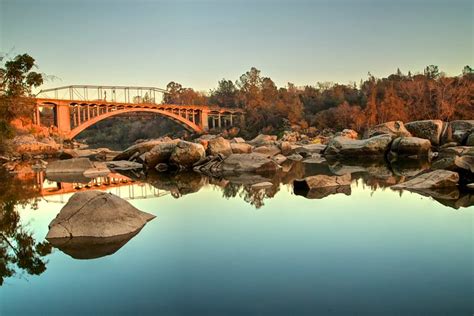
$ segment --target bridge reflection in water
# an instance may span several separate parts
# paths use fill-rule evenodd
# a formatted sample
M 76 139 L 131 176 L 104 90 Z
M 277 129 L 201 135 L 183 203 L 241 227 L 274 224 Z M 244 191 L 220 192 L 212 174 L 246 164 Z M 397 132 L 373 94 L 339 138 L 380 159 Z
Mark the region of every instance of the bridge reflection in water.
M 117 173 L 110 173 L 109 175 L 90 179 L 90 182 L 85 183 L 81 181 L 74 182 L 60 182 L 47 179 L 42 171 L 36 175 L 37 179 L 36 183 L 41 197 L 48 202 L 65 204 L 70 197 L 66 194 L 89 190 L 99 190 L 112 193 L 126 200 L 144 199 L 162 197 L 171 193 L 168 191 L 159 189 L 149 184 L 136 181 Z

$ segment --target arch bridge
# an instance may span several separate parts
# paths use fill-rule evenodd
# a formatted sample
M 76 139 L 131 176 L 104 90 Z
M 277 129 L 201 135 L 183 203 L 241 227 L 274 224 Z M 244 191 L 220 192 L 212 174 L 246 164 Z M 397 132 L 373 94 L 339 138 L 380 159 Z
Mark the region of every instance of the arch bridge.
M 188 130 L 195 133 L 203 133 L 213 128 L 232 127 L 243 119 L 243 109 L 214 107 L 201 105 L 182 105 L 158 103 L 156 97 L 168 92 L 163 89 L 152 87 L 113 86 L 74 85 L 42 90 L 36 96 L 36 107 L 33 120 L 36 125 L 44 125 L 41 114 L 50 108 L 53 114 L 52 123 L 65 138 L 71 139 L 87 128 L 101 121 L 110 117 L 135 113 L 151 113 L 160 115 L 176 122 Z

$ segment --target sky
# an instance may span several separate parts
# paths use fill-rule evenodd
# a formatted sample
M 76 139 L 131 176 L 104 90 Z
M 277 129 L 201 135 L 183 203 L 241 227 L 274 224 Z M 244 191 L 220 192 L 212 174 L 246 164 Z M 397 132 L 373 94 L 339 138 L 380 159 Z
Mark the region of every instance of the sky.
M 367 78 L 368 72 L 378 77 L 387 76 L 400 68 L 402 72 L 421 72 L 426 65 L 434 64 L 449 75 L 458 75 L 466 64 L 473 66 L 473 2 L 469 0 L 396 1 L 382 0 L 285 1 L 273 0 L 170 1 L 94 0 L 0 0 L 0 51 L 12 55 L 25 52 L 36 58 L 40 71 L 57 78 L 46 83 L 43 88 L 77 84 L 153 86 L 164 88 L 171 80 L 204 92 L 213 88 L 221 78 L 235 80 L 253 66 L 261 70 L 263 75 L 272 78 L 279 87 L 291 82 L 298 86 L 312 85 L 320 81 L 347 83 Z

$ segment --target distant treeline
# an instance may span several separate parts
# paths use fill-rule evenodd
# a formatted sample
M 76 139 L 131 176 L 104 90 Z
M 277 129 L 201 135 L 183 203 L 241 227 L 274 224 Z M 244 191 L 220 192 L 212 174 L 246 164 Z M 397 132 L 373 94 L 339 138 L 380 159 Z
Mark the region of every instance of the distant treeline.
M 246 110 L 246 119 L 242 131 L 249 136 L 258 132 L 276 133 L 289 125 L 298 125 L 303 128 L 314 126 L 321 129 L 326 128 L 338 129 L 349 128 L 361 131 L 372 125 L 393 120 L 409 121 L 427 119 L 453 120 L 458 119 L 474 119 L 474 72 L 470 66 L 465 66 L 459 76 L 449 77 L 442 73 L 437 66 L 431 65 L 426 67 L 422 73 L 413 74 L 409 71 L 406 75 L 399 70 L 385 78 L 376 78 L 370 74 L 366 80 L 356 84 L 318 83 L 314 86 L 297 87 L 289 82 L 286 87 L 278 88 L 271 78 L 262 76 L 260 70 L 253 68 L 244 74 L 235 82 L 224 79 L 218 82 L 218 87 L 208 93 L 198 92 L 174 82 L 169 82 L 163 102 L 175 104 L 216 105 L 223 107 L 238 107 Z

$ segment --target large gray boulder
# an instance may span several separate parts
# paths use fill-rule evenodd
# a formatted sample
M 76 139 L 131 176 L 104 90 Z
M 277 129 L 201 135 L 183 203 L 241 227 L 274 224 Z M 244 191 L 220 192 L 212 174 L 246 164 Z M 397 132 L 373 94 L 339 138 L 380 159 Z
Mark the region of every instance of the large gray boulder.
M 458 173 L 446 170 L 437 170 L 422 174 L 412 179 L 402 183 L 395 185 L 390 188 L 394 189 L 433 189 L 449 187 L 457 186 L 459 181 L 459 177 Z
M 172 164 L 178 165 L 184 168 L 191 168 L 195 163 L 199 161 L 205 157 L 205 150 L 203 145 L 185 141 L 180 141 L 175 148 L 170 157 L 169 162 Z
M 471 130 L 474 129 L 474 120 L 455 120 L 457 121 L 452 121 L 449 123 L 449 127 L 451 131 L 451 139 L 459 144 L 466 144 L 468 138 L 471 133 Z M 473 145 L 469 145 L 467 146 L 471 146 Z
M 142 228 L 146 223 L 156 216 L 143 212 L 137 209 L 126 201 L 112 194 L 99 191 L 76 192 L 69 200 L 49 226 L 49 230 L 46 239 L 61 238 L 90 237 L 108 237 L 124 235 L 136 232 Z
M 372 127 L 368 129 L 366 133 L 365 138 L 369 138 L 375 136 L 384 134 L 388 134 L 392 136 L 392 138 L 403 137 L 408 137 L 412 136 L 410 132 L 406 129 L 404 123 L 401 121 L 391 121 L 389 122 L 383 123 Z
M 431 144 L 429 140 L 416 137 L 400 137 L 393 140 L 390 149 L 390 155 L 394 157 L 398 157 L 429 158 L 431 151 Z
M 274 172 L 280 169 L 280 166 L 270 159 L 264 155 L 253 153 L 249 154 L 233 154 L 228 157 L 224 159 L 220 167 L 223 173 L 242 173 L 246 172 L 257 173 L 268 173 Z
M 362 140 L 355 140 L 340 136 L 334 137 L 328 144 L 324 154 L 327 156 L 338 156 L 357 159 L 359 158 L 366 159 L 367 157 L 382 156 L 388 151 L 392 138 L 389 134 L 385 134 L 383 135 L 375 136 L 371 138 Z
M 208 155 L 216 155 L 221 154 L 225 156 L 228 156 L 233 153 L 232 149 L 231 144 L 228 140 L 222 137 L 217 137 L 212 139 L 208 140 L 208 143 L 207 147 L 206 152 Z
M 164 138 L 160 138 L 142 142 L 133 145 L 128 148 L 122 152 L 115 156 L 113 160 L 129 160 L 133 157 L 136 157 L 141 155 L 146 152 L 150 151 L 153 147 L 160 143 L 165 142 L 171 141 L 172 140 L 168 137 L 162 137 Z
M 430 140 L 431 144 L 436 145 L 436 146 L 440 144 L 440 140 L 445 126 L 444 122 L 440 120 L 424 120 L 411 122 L 405 124 L 406 129 L 414 136 L 417 137 Z
M 158 163 L 164 163 L 168 162 L 170 158 L 172 153 L 179 142 L 179 140 L 169 140 L 171 141 L 166 141 L 158 143 L 145 153 L 144 157 L 144 161 L 147 166 L 151 168 L 155 167 Z

